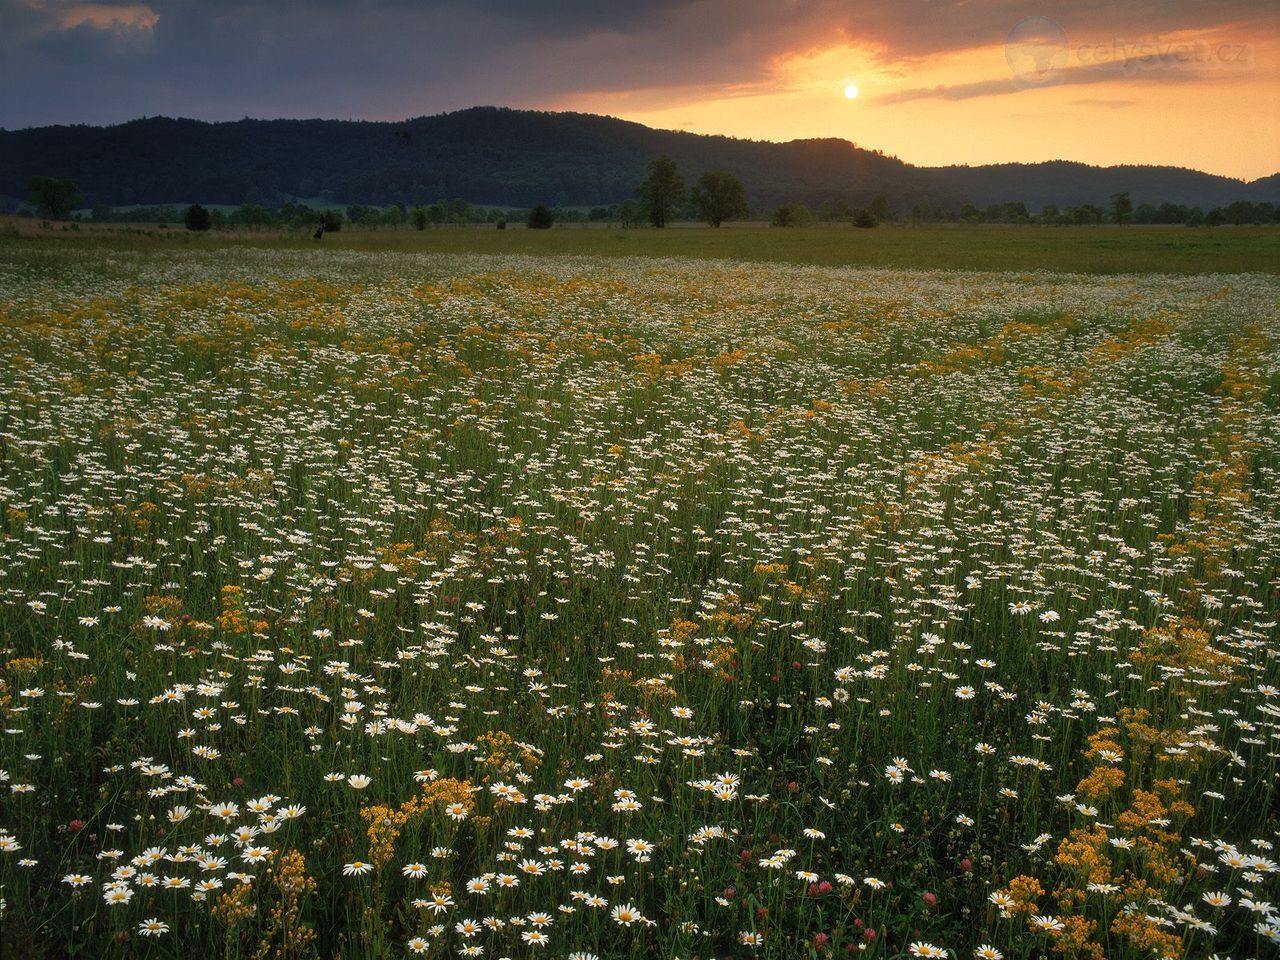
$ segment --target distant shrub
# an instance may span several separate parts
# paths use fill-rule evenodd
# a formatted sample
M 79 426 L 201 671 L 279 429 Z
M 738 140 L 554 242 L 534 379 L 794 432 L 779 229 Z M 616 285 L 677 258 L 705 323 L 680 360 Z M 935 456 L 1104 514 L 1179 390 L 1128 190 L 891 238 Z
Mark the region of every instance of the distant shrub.
M 188 231 L 208 231 L 212 225 L 212 218 L 210 212 L 199 204 L 193 204 L 187 208 L 184 217 L 184 223 Z
M 544 205 L 540 204 L 531 209 L 528 219 L 527 226 L 531 229 L 549 229 L 553 224 L 554 220 L 551 211 Z
M 854 226 L 858 228 L 873 228 L 878 226 L 879 221 L 875 215 L 870 211 L 865 209 L 860 209 L 856 211 L 853 220 Z
M 772 220 L 772 226 L 784 227 L 803 226 L 813 223 L 814 217 L 806 205 L 802 203 L 793 203 L 780 206 L 775 209 Z
M 501 219 L 496 222 L 496 228 L 499 230 L 505 230 L 507 225 L 507 221 L 505 219 Z

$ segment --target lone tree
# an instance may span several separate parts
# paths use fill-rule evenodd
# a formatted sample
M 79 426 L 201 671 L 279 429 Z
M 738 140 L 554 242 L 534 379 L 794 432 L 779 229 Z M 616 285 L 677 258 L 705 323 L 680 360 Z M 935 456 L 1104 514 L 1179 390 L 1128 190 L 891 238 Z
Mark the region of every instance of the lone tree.
M 528 218 L 527 225 L 529 229 L 549 229 L 553 224 L 553 216 L 551 212 L 545 205 L 539 204 L 531 210 Z
M 1111 195 L 1110 199 L 1112 206 L 1114 216 L 1116 224 L 1123 224 L 1130 221 L 1133 211 L 1133 207 L 1131 202 L 1129 193 L 1125 192 L 1120 192 Z
M 65 219 L 82 200 L 76 183 L 72 180 L 43 176 L 34 176 L 27 182 L 31 200 L 41 212 L 55 219 Z
M 648 176 L 639 186 L 636 191 L 644 206 L 650 223 L 655 227 L 662 228 L 672 217 L 676 206 L 684 196 L 684 182 L 677 172 L 675 162 L 663 155 L 649 162 L 648 169 Z
M 199 204 L 192 204 L 186 211 L 184 217 L 184 223 L 188 231 L 208 231 L 212 225 L 212 220 L 210 212 Z
M 719 228 L 722 222 L 745 214 L 747 208 L 743 184 L 732 174 L 722 171 L 711 171 L 703 174 L 692 191 L 691 197 L 699 212 L 699 216 L 714 228 Z

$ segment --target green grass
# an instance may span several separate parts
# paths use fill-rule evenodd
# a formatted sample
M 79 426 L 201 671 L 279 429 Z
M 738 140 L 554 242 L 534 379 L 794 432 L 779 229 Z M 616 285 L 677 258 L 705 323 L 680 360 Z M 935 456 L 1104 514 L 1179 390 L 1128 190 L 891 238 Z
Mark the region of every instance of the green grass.
M 1097 274 L 1138 273 L 1192 274 L 1258 272 L 1280 274 L 1280 227 L 1187 228 L 1179 226 L 1067 227 L 934 225 L 914 227 L 888 225 L 864 231 L 840 224 L 782 230 L 758 224 L 729 224 L 717 231 L 701 225 L 682 225 L 664 230 L 568 225 L 545 231 L 529 231 L 515 225 L 502 232 L 490 226 L 388 231 L 344 231 L 314 243 L 307 231 L 290 234 L 237 232 L 192 236 L 180 228 L 108 239 L 72 233 L 53 233 L 57 241 L 106 243 L 127 248 L 144 247 L 158 237 L 171 244 L 242 245 L 294 248 L 324 248 L 508 255 L 568 255 L 703 258 L 824 265 L 974 270 L 1052 271 Z

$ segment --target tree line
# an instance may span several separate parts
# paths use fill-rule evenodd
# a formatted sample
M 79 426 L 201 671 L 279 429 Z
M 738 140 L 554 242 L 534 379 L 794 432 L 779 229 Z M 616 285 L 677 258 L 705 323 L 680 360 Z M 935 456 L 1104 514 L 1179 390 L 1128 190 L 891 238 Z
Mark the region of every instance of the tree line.
M 953 206 L 913 204 L 909 211 L 899 211 L 883 193 L 876 194 L 867 207 L 853 207 L 839 197 L 812 210 L 800 201 L 763 210 L 749 206 L 743 183 L 732 173 L 716 170 L 704 172 L 689 189 L 673 161 L 664 155 L 648 162 L 645 179 L 635 187 L 635 198 L 620 203 L 583 208 L 540 204 L 530 208 L 504 208 L 476 205 L 459 198 L 410 207 L 404 204 L 319 207 L 291 200 L 276 206 L 248 202 L 237 207 L 161 205 L 118 208 L 98 204 L 86 213 L 78 209 L 83 198 L 75 181 L 44 176 L 32 177 L 28 184 L 30 206 L 18 214 L 103 223 L 183 224 L 193 230 L 239 228 L 300 228 L 321 225 L 332 233 L 347 224 L 365 229 L 491 224 L 504 228 L 508 222 L 523 222 L 531 228 L 545 228 L 557 223 L 612 223 L 631 228 L 647 224 L 659 229 L 673 222 L 703 221 L 714 228 L 735 219 L 765 220 L 779 227 L 802 226 L 815 221 L 848 222 L 863 228 L 887 221 L 1060 225 L 1119 224 L 1173 224 L 1207 226 L 1280 223 L 1280 207 L 1270 202 L 1237 201 L 1207 211 L 1192 205 L 1144 202 L 1134 205 L 1128 193 L 1114 193 L 1105 204 L 1085 204 L 1062 208 L 1049 203 L 1033 214 L 1024 201 L 1011 201 L 979 208 L 969 203 Z

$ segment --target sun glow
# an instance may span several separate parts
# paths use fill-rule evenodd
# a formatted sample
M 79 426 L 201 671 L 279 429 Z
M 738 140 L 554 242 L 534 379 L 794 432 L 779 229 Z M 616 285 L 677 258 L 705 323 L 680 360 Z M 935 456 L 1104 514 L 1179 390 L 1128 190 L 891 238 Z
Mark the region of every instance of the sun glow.
M 850 100 L 856 99 L 859 95 L 859 87 L 855 84 L 851 83 L 846 85 L 843 92 L 845 97 Z

